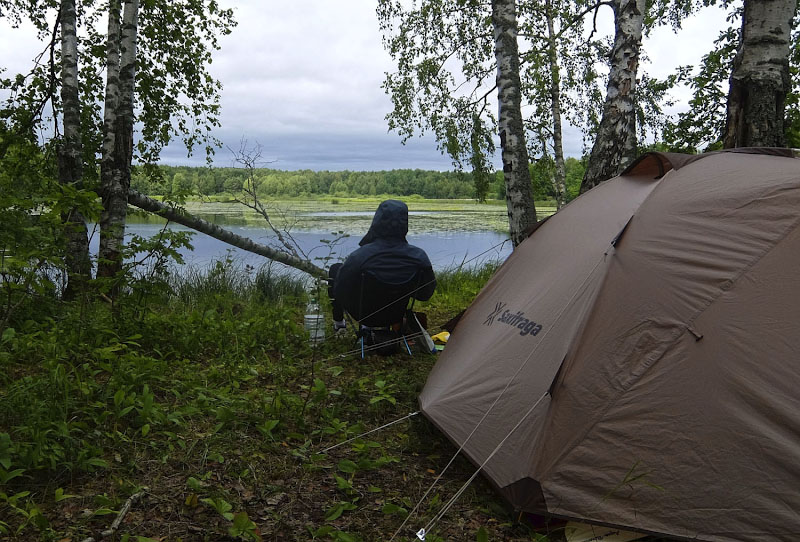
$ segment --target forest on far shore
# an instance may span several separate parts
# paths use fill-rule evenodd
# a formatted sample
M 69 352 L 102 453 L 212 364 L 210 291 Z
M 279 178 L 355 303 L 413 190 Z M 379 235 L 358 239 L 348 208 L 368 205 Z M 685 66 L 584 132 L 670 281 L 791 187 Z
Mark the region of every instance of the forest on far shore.
M 385 195 L 406 196 L 418 195 L 430 199 L 480 199 L 473 174 L 468 172 L 451 171 L 447 172 L 415 169 L 401 169 L 386 171 L 320 171 L 304 170 L 290 171 L 262 168 L 253 169 L 230 167 L 197 167 L 160 165 L 154 175 L 139 168 L 132 173 L 131 187 L 146 195 L 157 196 L 193 195 L 210 196 L 232 196 L 240 193 L 248 178 L 252 174 L 260 196 L 286 198 L 328 196 L 344 197 Z M 536 201 L 553 200 L 556 194 L 553 182 L 554 162 L 547 157 L 530 165 L 533 193 Z M 585 160 L 569 158 L 565 160 L 568 201 L 577 196 L 585 169 Z M 502 170 L 488 175 L 485 191 L 487 199 L 505 199 L 505 186 Z

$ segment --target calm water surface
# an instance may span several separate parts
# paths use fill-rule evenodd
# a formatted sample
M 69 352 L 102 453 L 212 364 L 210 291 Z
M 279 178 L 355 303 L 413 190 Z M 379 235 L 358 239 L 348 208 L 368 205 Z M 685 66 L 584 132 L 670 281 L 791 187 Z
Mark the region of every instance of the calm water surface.
M 495 260 L 504 260 L 511 252 L 511 244 L 506 233 L 497 230 L 505 216 L 505 208 L 495 207 L 490 209 L 443 211 L 410 211 L 408 242 L 426 251 L 437 270 L 455 267 L 462 264 L 472 266 Z M 358 247 L 358 242 L 368 229 L 374 210 L 322 210 L 314 209 L 299 212 L 285 219 L 292 225 L 291 234 L 301 247 L 316 264 L 325 267 L 344 258 Z M 182 251 L 186 264 L 203 268 L 213 261 L 223 259 L 229 254 L 241 263 L 258 267 L 269 262 L 266 258 L 234 247 L 201 233 L 195 233 L 192 238 L 193 251 Z M 262 225 L 257 217 L 243 215 L 239 206 L 221 212 L 217 206 L 204 213 L 199 209 L 190 209 L 194 214 L 259 243 L 275 247 L 277 242 L 273 233 Z M 131 216 L 126 228 L 126 236 L 134 234 L 146 237 L 156 235 L 164 225 L 160 223 Z M 170 228 L 177 231 L 192 231 L 182 226 L 171 223 Z M 337 240 L 334 244 L 323 242 Z

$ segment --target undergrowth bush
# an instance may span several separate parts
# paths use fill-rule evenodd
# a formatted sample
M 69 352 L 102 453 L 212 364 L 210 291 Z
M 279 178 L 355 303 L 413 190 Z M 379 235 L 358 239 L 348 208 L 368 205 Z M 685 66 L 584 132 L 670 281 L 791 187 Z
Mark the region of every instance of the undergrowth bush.
M 103 300 L 86 306 L 62 303 L 57 314 L 42 319 L 32 305 L 29 319 L 18 313 L 14 327 L 5 331 L 0 347 L 0 469 L 59 472 L 90 471 L 107 465 L 108 450 L 140 433 L 180 423 L 181 414 L 176 395 L 212 384 L 239 382 L 252 364 L 292 351 L 302 352 L 307 346 L 299 320 L 304 292 L 303 281 L 265 270 L 244 270 L 230 260 L 214 263 L 207 272 L 189 271 L 185 277 L 171 276 L 173 295 L 132 311 L 125 310 L 135 296 L 120 299 L 115 313 Z

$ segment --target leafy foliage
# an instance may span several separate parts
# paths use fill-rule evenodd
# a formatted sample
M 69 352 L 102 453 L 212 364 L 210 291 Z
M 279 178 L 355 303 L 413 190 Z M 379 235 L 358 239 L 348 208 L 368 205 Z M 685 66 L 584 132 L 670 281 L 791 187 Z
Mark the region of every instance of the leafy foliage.
M 287 171 L 259 168 L 253 171 L 254 181 L 259 196 L 263 198 L 286 198 L 328 195 L 338 197 L 390 195 L 402 196 L 417 195 L 431 199 L 477 199 L 472 174 L 459 172 L 444 172 L 406 169 L 376 172 L 354 171 L 313 171 L 309 170 Z M 190 193 L 227 198 L 239 197 L 248 178 L 245 170 L 237 168 L 215 168 L 160 166 L 156 177 L 141 170 L 137 171 L 132 178 L 132 187 L 143 193 L 151 195 L 172 195 L 182 193 Z M 485 181 L 487 194 L 492 190 L 487 170 Z
M 65 245 L 62 221 L 64 215 L 77 208 L 87 216 L 97 216 L 98 206 L 93 192 L 81 191 L 71 186 L 61 186 L 52 180 L 52 161 L 41 150 L 30 135 L 25 136 L 0 121 L 0 335 L 4 331 L 16 312 L 28 304 L 35 307 L 38 302 L 44 311 L 53 296 L 61 291 L 61 283 Z
M 301 324 L 307 297 L 305 284 L 267 269 L 256 270 L 227 259 L 181 278 L 166 272 L 167 289 L 144 277 L 137 288 L 124 288 L 114 307 L 99 299 L 88 304 L 64 303 L 50 297 L 46 315 L 38 311 L 46 298 L 20 307 L 0 344 L 0 533 L 21 539 L 81 539 L 106 527 L 128 498 L 146 482 L 154 499 L 137 521 L 123 523 L 118 535 L 127 540 L 159 539 L 168 527 L 173 534 L 193 523 L 212 536 L 257 540 L 289 532 L 289 539 L 367 540 L 380 538 L 396 528 L 412 507 L 402 478 L 412 477 L 415 484 L 430 484 L 448 446 L 427 424 L 412 422 L 397 425 L 372 439 L 358 438 L 328 455 L 320 451 L 412 410 L 432 357 L 356 360 L 348 356 L 349 342 L 334 341 L 312 348 Z M 442 322 L 467 305 L 494 270 L 490 267 L 441 273 L 438 293 L 423 307 L 433 321 Z M 509 540 L 527 539 L 526 529 L 510 523 L 486 522 L 495 513 L 481 512 L 465 526 L 443 522 L 443 528 L 472 537 L 483 522 L 490 535 Z M 483 483 L 462 497 L 476 510 L 494 498 Z M 452 474 L 459 480 L 466 468 L 464 464 Z M 150 286 L 158 295 L 140 294 Z M 435 511 L 441 500 L 429 504 Z
M 679 72 L 678 81 L 687 83 L 693 92 L 686 111 L 678 114 L 677 120 L 666 125 L 664 131 L 664 140 L 670 150 L 689 152 L 695 152 L 707 150 L 715 150 L 721 147 L 721 138 L 725 127 L 727 95 L 727 85 L 739 40 L 737 28 L 731 27 L 721 32 L 715 43 L 714 49 L 703 57 L 698 71 L 692 76 L 690 68 L 682 68 Z M 733 14 L 728 20 L 735 20 Z
M 141 131 L 137 146 L 137 158 L 149 172 L 158 160 L 161 150 L 175 137 L 181 136 L 190 154 L 195 147 L 201 146 L 209 160 L 218 144 L 211 131 L 219 125 L 219 93 L 222 85 L 208 72 L 212 52 L 219 48 L 219 37 L 230 33 L 235 25 L 232 9 L 222 9 L 218 2 L 142 0 L 139 5 L 139 32 L 136 80 L 137 126 Z M 60 60 L 56 39 L 58 2 L 49 0 L 45 2 L 4 2 L 0 14 L 17 27 L 26 19 L 31 22 L 52 51 L 51 55 L 37 58 L 29 74 L 15 76 L 4 84 L 12 91 L 5 103 L 6 113 L 15 117 L 16 123 L 26 129 L 52 124 L 57 138 L 59 133 L 58 117 L 60 106 L 57 90 L 60 84 L 57 65 Z M 97 159 L 103 139 L 103 104 L 105 100 L 106 42 L 103 23 L 108 9 L 107 3 L 88 0 L 80 3 L 78 11 L 81 121 L 84 161 L 85 182 L 97 181 L 98 173 Z M 52 106 L 52 117 L 45 117 L 47 103 Z

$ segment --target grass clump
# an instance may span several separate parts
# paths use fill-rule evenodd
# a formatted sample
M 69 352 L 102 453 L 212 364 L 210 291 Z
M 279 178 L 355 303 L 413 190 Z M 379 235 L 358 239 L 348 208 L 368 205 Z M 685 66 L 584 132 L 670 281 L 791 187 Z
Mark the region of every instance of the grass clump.
M 491 261 L 479 266 L 459 266 L 439 271 L 436 275 L 437 283 L 435 295 L 427 305 L 426 310 L 429 314 L 429 321 L 435 325 L 441 325 L 468 307 L 478 293 L 492 276 L 502 262 L 496 261 Z

